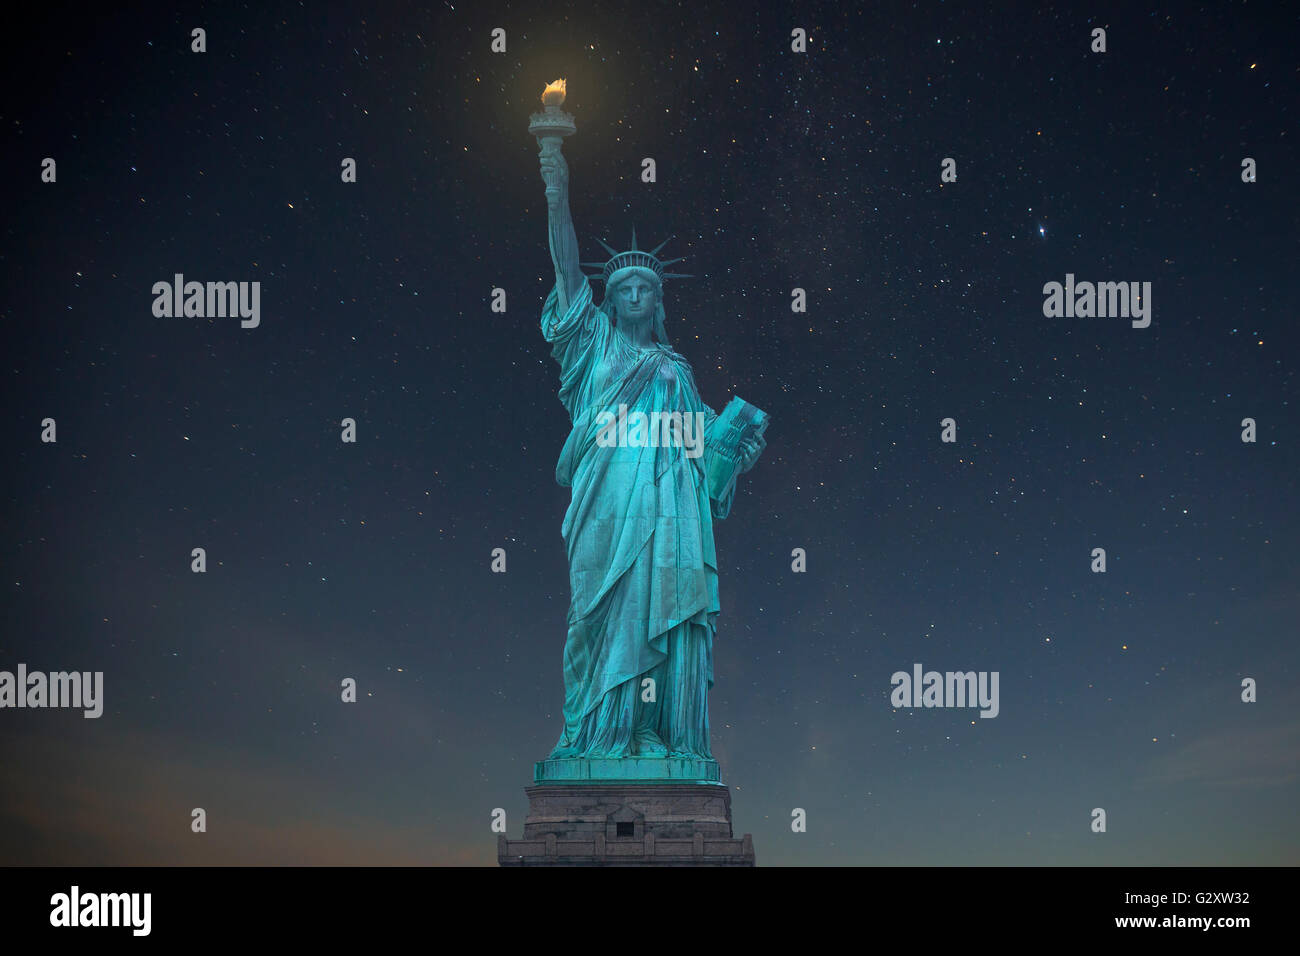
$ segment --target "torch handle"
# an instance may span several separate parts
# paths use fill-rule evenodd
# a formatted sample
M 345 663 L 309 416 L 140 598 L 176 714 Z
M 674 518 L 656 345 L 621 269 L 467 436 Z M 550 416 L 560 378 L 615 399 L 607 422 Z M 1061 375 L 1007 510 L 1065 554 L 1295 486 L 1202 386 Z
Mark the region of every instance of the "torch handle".
M 537 140 L 544 156 L 558 156 L 562 158 L 562 137 L 556 136 L 538 136 Z M 548 183 L 545 191 L 548 205 L 553 207 L 562 199 L 561 187 Z

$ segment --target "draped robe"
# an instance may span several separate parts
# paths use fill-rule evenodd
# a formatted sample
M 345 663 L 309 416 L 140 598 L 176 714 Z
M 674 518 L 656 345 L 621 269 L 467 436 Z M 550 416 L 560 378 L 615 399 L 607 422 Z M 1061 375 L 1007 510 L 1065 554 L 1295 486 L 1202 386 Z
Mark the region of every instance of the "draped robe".
M 706 426 L 717 416 L 700 398 L 688 361 L 666 345 L 636 346 L 592 301 L 590 283 L 584 278 L 565 315 L 558 315 L 558 287 L 550 290 L 540 324 L 561 371 L 559 397 L 573 424 L 556 467 L 556 482 L 572 489 L 562 528 L 568 558 L 571 596 L 564 656 L 564 731 L 550 757 L 650 755 L 639 749 L 638 732 L 649 730 L 675 755 L 709 757 L 707 693 L 713 682 L 713 633 L 720 608 L 712 520 L 728 515 L 735 490 L 734 480 L 719 500 L 708 497 L 703 454 L 693 458 L 681 444 L 603 447 L 596 439 L 607 421 L 600 412 L 664 412 L 703 413 Z M 654 702 L 644 701 L 646 676 L 654 680 Z

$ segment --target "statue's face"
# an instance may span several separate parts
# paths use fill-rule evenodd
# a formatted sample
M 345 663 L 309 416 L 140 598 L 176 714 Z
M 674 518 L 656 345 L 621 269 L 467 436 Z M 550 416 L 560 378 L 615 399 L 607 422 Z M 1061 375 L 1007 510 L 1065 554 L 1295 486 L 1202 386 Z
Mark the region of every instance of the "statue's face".
M 652 283 L 641 277 L 634 275 L 620 283 L 613 292 L 619 319 L 639 320 L 653 317 L 658 300 L 658 291 Z

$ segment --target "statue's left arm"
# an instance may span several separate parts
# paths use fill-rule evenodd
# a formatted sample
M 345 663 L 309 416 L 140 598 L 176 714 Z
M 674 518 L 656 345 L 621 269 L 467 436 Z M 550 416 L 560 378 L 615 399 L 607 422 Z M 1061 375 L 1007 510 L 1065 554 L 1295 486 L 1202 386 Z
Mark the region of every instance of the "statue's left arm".
M 766 439 L 761 435 L 742 443 L 740 447 L 741 455 L 737 477 L 733 478 L 726 490 L 717 498 L 710 496 L 711 510 L 714 518 L 721 520 L 728 518 L 733 501 L 739 474 L 744 474 L 753 468 L 766 446 Z M 709 406 L 705 405 L 705 431 L 707 431 L 718 415 Z

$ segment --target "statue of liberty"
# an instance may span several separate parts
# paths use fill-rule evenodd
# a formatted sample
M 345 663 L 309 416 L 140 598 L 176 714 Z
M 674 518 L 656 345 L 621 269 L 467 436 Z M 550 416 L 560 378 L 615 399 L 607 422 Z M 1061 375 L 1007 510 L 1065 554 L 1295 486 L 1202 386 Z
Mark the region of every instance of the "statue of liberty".
M 713 683 L 713 639 L 720 606 L 712 521 L 728 516 L 735 491 L 735 476 L 752 468 L 765 446 L 766 416 L 738 398 L 732 403 L 753 427 L 731 427 L 731 448 L 718 438 L 718 415 L 700 398 L 689 362 L 673 348 L 666 334 L 663 281 L 683 277 L 663 270 L 674 261 L 655 258 L 663 243 L 651 251 L 638 250 L 633 229 L 631 249 L 621 253 L 602 242 L 611 259 L 601 263 L 580 262 L 568 199 L 569 174 L 558 135 L 539 136 L 541 173 L 548 198 L 549 240 L 557 280 L 544 305 L 540 328 L 560 369 L 559 397 L 573 424 L 555 470 L 558 483 L 571 488 L 571 501 L 562 523 L 572 591 L 563 661 L 564 684 L 563 731 L 549 758 L 711 758 L 707 694 Z M 610 443 L 611 421 L 634 418 L 638 412 L 665 421 L 678 412 L 684 425 L 669 442 L 642 435 Z M 604 282 L 603 303 L 594 305 L 590 279 Z M 691 419 L 705 426 L 692 447 Z M 585 275 L 579 267 L 596 267 L 597 275 Z

